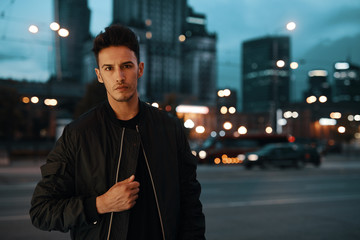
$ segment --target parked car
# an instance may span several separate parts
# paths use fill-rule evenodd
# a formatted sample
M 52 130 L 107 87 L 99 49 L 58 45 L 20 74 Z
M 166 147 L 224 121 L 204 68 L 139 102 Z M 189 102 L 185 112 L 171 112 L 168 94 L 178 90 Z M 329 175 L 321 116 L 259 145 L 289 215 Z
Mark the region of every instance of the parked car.
M 285 143 L 289 142 L 289 137 L 286 135 L 267 135 L 259 134 L 255 135 L 251 134 L 247 134 L 236 137 L 232 136 L 216 137 L 211 137 L 206 140 L 197 150 L 195 155 L 198 157 L 199 163 L 218 164 L 241 164 L 245 158 L 245 154 L 249 152 L 255 151 L 260 148 L 270 143 Z
M 246 169 L 250 169 L 254 167 L 254 166 L 258 166 L 265 169 L 274 166 L 283 168 L 284 167 L 289 167 L 302 168 L 306 165 L 306 160 L 304 159 L 303 154 L 299 149 L 298 145 L 285 143 L 285 144 L 279 143 L 281 144 L 269 144 L 258 150 L 247 154 L 243 162 L 243 164 Z
M 296 150 L 300 152 L 302 158 L 306 164 L 310 163 L 317 167 L 318 167 L 321 165 L 323 158 L 322 153 L 320 153 L 318 149 L 314 146 L 305 144 L 299 144 L 295 143 L 294 145 L 296 148 Z

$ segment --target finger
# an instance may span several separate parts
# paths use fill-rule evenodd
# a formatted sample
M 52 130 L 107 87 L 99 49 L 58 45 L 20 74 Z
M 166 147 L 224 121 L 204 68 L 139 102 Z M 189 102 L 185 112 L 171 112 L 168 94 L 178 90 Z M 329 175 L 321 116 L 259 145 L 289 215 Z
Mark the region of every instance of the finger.
M 129 178 L 125 179 L 124 180 L 117 183 L 117 184 L 122 183 L 132 183 L 130 182 L 134 181 L 135 177 L 134 175 L 131 175 Z
M 136 176 L 132 175 L 127 179 L 125 180 L 129 183 L 134 181 L 135 179 L 135 177 Z
M 140 183 L 136 181 L 132 182 L 127 185 L 131 188 L 129 189 L 138 188 L 140 187 Z
M 139 191 L 140 191 L 139 188 L 135 188 L 131 190 L 131 195 L 138 195 Z

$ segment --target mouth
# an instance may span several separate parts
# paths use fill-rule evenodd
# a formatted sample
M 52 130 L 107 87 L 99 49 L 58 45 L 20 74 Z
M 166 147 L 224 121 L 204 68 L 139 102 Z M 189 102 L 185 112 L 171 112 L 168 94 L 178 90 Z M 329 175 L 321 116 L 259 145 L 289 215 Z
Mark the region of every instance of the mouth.
M 119 86 L 118 86 L 114 89 L 117 91 L 125 91 L 129 88 L 127 86 L 123 85 Z

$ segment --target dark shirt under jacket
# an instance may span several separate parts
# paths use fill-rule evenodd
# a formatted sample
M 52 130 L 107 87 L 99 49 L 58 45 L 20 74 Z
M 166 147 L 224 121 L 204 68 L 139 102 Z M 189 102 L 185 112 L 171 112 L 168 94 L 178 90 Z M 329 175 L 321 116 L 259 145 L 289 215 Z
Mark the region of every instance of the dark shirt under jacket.
M 136 171 L 135 176 L 135 181 L 138 181 L 140 184 L 139 198 L 138 198 L 134 207 L 130 211 L 129 223 L 128 229 L 127 240 L 146 240 L 151 239 L 158 240 L 162 239 L 162 237 L 159 217 L 158 215 L 155 198 L 149 174 L 143 153 L 141 147 L 138 155 Z M 126 128 L 126 131 L 136 131 L 136 126 L 139 120 L 139 114 L 131 120 L 125 121 L 119 120 L 121 126 Z M 113 228 L 117 228 L 114 225 Z

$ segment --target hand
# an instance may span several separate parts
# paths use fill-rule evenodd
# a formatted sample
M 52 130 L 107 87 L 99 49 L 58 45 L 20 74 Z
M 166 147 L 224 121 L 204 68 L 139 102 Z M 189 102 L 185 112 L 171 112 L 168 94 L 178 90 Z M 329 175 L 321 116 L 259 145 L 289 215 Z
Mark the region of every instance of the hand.
M 132 208 L 135 204 L 138 197 L 139 188 L 140 184 L 136 181 L 134 181 L 135 177 L 133 174 L 129 178 L 115 184 L 104 194 L 96 198 L 96 207 L 99 214 L 102 214 L 110 212 L 119 212 L 127 210 Z

